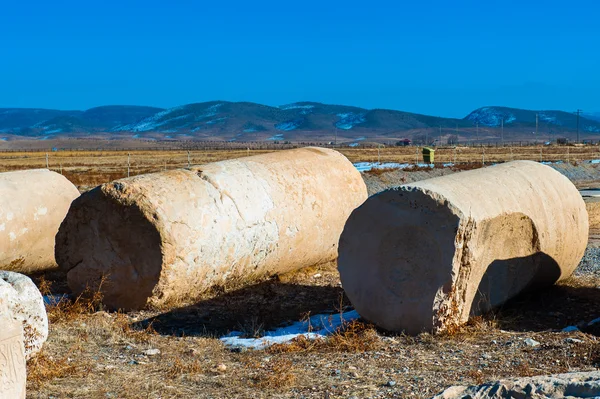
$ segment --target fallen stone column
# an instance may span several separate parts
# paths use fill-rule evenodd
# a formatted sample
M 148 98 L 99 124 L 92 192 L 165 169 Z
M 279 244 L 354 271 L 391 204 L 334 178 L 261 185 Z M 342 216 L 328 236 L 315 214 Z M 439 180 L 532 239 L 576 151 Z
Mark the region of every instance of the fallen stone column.
M 484 399 L 545 398 L 561 399 L 566 398 L 574 399 L 579 398 L 597 398 L 600 394 L 600 372 L 596 371 L 589 372 L 579 372 L 545 376 L 524 377 L 512 379 L 507 379 L 475 386 L 456 386 L 448 388 L 431 399 L 450 399 L 479 398 Z
M 24 275 L 18 273 L 6 271 L 0 271 L 0 301 L 7 305 L 6 314 L 22 325 L 23 330 L 25 358 L 28 360 L 40 351 L 48 336 L 48 320 L 45 306 L 42 295 L 36 286 L 30 278 Z
M 26 364 L 24 352 L 23 335 L 22 325 L 5 314 L 5 307 L 1 306 L 2 299 L 0 299 L 0 399 L 24 399 L 26 396 Z
M 517 161 L 509 163 L 422 181 L 391 189 L 371 197 L 350 216 L 340 239 L 338 265 L 344 290 L 360 315 L 385 329 L 416 334 L 423 331 L 438 332 L 467 321 L 470 315 L 477 315 L 503 303 L 526 289 L 550 285 L 571 275 L 583 256 L 588 240 L 588 218 L 585 205 L 578 191 L 568 179 L 551 168 L 532 161 Z
M 77 188 L 62 175 L 45 169 L 0 173 L 0 270 L 6 270 L 27 273 L 49 269 L 56 267 L 54 256 L 54 240 L 60 224 L 66 215 L 72 201 L 80 195 Z
M 277 274 L 333 260 L 337 255 L 337 243 L 345 222 L 350 213 L 367 198 L 367 190 L 360 174 L 346 158 L 336 151 L 319 148 L 303 148 L 214 163 L 196 167 L 128 178 L 105 184 L 84 194 L 74 202 L 56 237 L 56 259 L 61 268 L 67 272 L 69 286 L 77 294 L 89 287 L 102 290 L 105 304 L 112 308 L 137 309 L 146 305 L 165 306 L 196 296 L 209 287 L 236 280 L 251 281 L 257 277 Z

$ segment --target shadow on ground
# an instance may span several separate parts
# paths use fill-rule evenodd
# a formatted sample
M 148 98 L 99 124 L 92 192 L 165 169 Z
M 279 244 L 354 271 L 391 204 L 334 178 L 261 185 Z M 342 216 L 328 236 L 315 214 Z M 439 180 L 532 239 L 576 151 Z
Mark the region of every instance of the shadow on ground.
M 196 304 L 172 310 L 134 324 L 133 328 L 145 328 L 151 324 L 153 329 L 160 334 L 167 335 L 216 337 L 235 330 L 243 332 L 249 336 L 283 325 L 301 320 L 308 315 L 337 312 L 343 304 L 348 304 L 341 287 L 325 286 L 315 286 L 285 283 L 272 280 L 223 294 L 214 298 L 201 301 Z
M 560 330 L 568 326 L 580 326 L 600 316 L 600 289 L 593 285 L 572 285 L 572 279 L 544 289 L 537 290 L 520 295 L 494 311 L 484 316 L 485 319 L 494 320 L 499 329 L 514 331 L 535 331 Z M 600 323 L 594 328 L 583 329 L 587 332 L 596 335 L 600 335 Z

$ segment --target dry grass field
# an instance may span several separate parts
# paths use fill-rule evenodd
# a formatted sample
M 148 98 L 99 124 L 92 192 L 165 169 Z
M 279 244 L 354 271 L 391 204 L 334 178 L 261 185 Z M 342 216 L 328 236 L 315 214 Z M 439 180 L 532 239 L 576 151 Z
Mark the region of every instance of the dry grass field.
M 67 176 L 75 185 L 87 187 L 94 186 L 120 178 L 134 175 L 171 169 L 206 163 L 275 151 L 275 149 L 215 149 L 211 150 L 143 150 L 131 151 L 110 150 L 94 151 L 54 151 L 0 152 L 0 172 L 5 171 L 48 167 Z M 502 147 L 437 147 L 435 154 L 435 163 L 441 165 L 446 163 L 482 165 L 519 159 L 572 162 L 593 159 L 600 159 L 600 148 L 596 146 L 548 146 Z M 346 147 L 338 149 L 353 162 L 412 163 L 423 162 L 422 147 L 410 147 L 350 148 Z
M 231 350 L 217 338 L 232 330 L 242 331 L 250 337 L 275 327 L 320 313 L 335 313 L 348 309 L 350 305 L 342 290 L 335 262 L 255 282 L 251 285 L 218 287 L 193 302 L 174 309 L 150 309 L 139 312 L 108 312 L 102 309 L 100 297 L 96 292 L 49 306 L 50 336 L 41 354 L 28 363 L 28 398 L 427 398 L 454 384 L 473 384 L 508 377 L 592 370 L 600 367 L 599 329 L 582 332 L 560 332 L 564 327 L 589 321 L 600 316 L 600 275 L 598 271 L 578 275 L 548 290 L 519 297 L 488 315 L 472 319 L 469 324 L 451 334 L 435 336 L 425 333 L 413 337 L 382 331 L 362 320 L 347 324 L 329 338 L 318 341 L 301 340 L 263 350 Z M 78 152 L 48 152 L 48 167 L 64 174 L 82 190 L 127 175 L 127 151 Z M 436 153 L 436 161 L 461 163 L 464 169 L 481 165 L 485 151 L 485 163 L 521 159 L 570 161 L 600 158 L 597 147 L 439 148 Z M 130 175 L 188 166 L 188 151 L 148 151 L 130 152 Z M 421 163 L 420 148 L 341 149 L 351 161 L 414 163 L 418 157 Z M 0 171 L 46 167 L 46 152 L 0 152 Z M 196 164 L 258 154 L 260 150 L 212 150 L 189 152 L 189 163 Z M 56 271 L 33 277 L 44 294 L 69 294 L 64 275 Z M 527 337 L 541 344 L 533 347 L 526 344 Z

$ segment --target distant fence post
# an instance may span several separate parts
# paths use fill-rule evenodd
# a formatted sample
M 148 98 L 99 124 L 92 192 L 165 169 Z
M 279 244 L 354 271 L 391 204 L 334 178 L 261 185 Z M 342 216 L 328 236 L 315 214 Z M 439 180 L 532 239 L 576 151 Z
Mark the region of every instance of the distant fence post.
M 46 160 L 46 169 L 49 169 L 49 164 L 48 153 L 45 154 Z
M 130 177 L 130 153 L 128 153 L 127 162 L 127 177 Z
M 188 168 L 190 168 L 191 164 L 190 155 L 190 151 L 188 151 L 187 154 L 187 158 Z

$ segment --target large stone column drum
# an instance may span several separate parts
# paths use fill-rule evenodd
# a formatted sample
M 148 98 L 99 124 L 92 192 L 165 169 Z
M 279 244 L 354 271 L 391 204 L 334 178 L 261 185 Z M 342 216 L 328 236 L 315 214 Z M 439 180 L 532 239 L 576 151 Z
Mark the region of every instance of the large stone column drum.
M 338 265 L 344 290 L 360 315 L 385 329 L 416 334 L 423 331 L 438 332 L 467 321 L 470 315 L 477 315 L 503 303 L 526 289 L 550 285 L 571 275 L 583 256 L 588 240 L 588 217 L 585 205 L 578 191 L 568 179 L 550 167 L 532 161 L 517 161 L 509 163 L 422 181 L 387 190 L 370 198 L 350 215 L 340 240 Z
M 367 190 L 360 174 L 346 158 L 336 151 L 319 148 L 303 148 L 214 163 L 185 170 L 175 170 L 123 179 L 103 185 L 83 195 L 74 202 L 56 238 L 56 257 L 61 268 L 68 272 L 68 284 L 77 294 L 85 289 L 101 286 L 105 303 L 111 308 L 136 309 L 146 305 L 165 306 L 196 296 L 209 287 L 237 280 L 251 281 L 257 277 L 282 273 L 336 259 L 338 239 L 349 214 L 367 198 Z
M 79 190 L 63 175 L 44 169 L 0 173 L 0 270 L 6 270 L 23 273 L 28 273 L 56 268 L 54 253 L 55 236 L 61 223 L 66 215 L 72 201 L 79 196 Z

